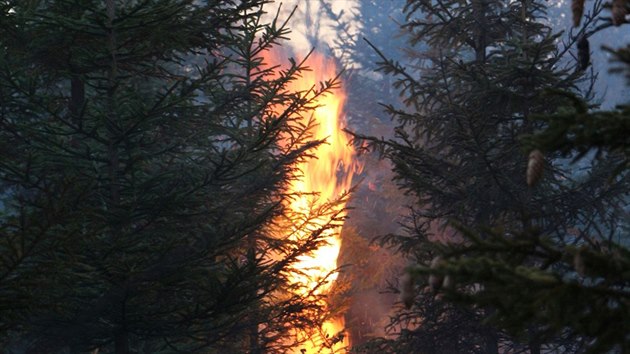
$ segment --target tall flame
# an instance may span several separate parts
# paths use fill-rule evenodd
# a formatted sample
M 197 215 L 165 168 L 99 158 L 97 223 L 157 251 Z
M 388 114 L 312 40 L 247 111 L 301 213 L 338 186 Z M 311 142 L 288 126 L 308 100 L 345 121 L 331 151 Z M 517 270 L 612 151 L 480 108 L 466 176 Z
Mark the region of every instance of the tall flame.
M 355 158 L 355 152 L 346 133 L 342 131 L 345 120 L 342 114 L 346 95 L 341 89 L 337 88 L 333 92 L 317 97 L 315 110 L 312 118 L 316 123 L 311 132 L 313 140 L 325 140 L 311 152 L 316 158 L 307 159 L 296 166 L 304 175 L 291 183 L 289 192 L 294 193 L 298 196 L 288 206 L 299 215 L 307 215 L 313 208 L 313 192 L 318 195 L 315 207 L 338 198 L 350 188 L 353 175 L 360 167 Z M 291 281 L 299 286 L 301 295 L 314 290 L 319 294 L 328 294 L 337 278 L 337 259 L 341 248 L 340 228 L 324 230 L 323 236 L 325 243 L 310 254 L 301 256 L 295 266 L 300 271 L 291 276 Z M 296 349 L 296 353 L 319 353 L 322 345 L 327 346 L 334 352 L 343 351 L 349 344 L 348 336 L 337 336 L 344 331 L 345 326 L 343 316 L 328 321 L 320 328 L 315 328 L 303 333 L 296 333 L 301 339 L 308 338 L 307 342 Z M 337 75 L 337 69 L 334 62 L 317 53 L 312 53 L 306 64 L 312 70 L 302 72 L 300 77 L 289 83 L 288 89 L 293 92 L 306 92 Z M 269 64 L 280 64 L 280 58 L 272 53 L 266 53 L 265 58 Z M 290 236 L 296 239 L 307 237 L 309 230 L 299 230 Z M 315 227 L 326 226 L 327 219 L 314 219 Z M 341 203 L 334 206 L 343 218 L 345 205 Z M 311 117 L 305 116 L 302 123 L 306 125 Z M 321 279 L 327 279 L 326 283 L 321 283 Z

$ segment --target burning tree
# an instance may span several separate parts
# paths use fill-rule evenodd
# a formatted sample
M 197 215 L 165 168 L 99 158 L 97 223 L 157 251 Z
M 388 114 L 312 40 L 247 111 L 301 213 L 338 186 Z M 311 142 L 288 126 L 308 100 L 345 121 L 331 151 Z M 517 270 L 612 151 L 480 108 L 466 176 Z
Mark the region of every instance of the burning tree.
M 322 305 L 334 315 L 326 318 L 322 324 L 313 323 L 305 328 L 297 327 L 294 333 L 305 342 L 298 347 L 306 353 L 320 352 L 325 349 L 335 353 L 345 348 L 349 343 L 342 314 L 335 313 L 337 309 L 333 301 L 337 289 L 335 285 L 339 274 L 337 261 L 341 248 L 341 231 L 347 211 L 345 206 L 350 189 L 354 173 L 361 169 L 350 141 L 350 136 L 343 131 L 345 123 L 343 113 L 345 95 L 342 87 L 335 85 L 338 75 L 334 61 L 316 52 L 312 52 L 305 61 L 308 65 L 308 71 L 301 73 L 299 77 L 289 83 L 289 88 L 304 95 L 303 97 L 314 103 L 312 115 L 302 115 L 299 120 L 304 126 L 313 127 L 306 132 L 310 138 L 322 143 L 309 151 L 315 158 L 300 161 L 296 166 L 300 175 L 289 183 L 288 190 L 292 195 L 286 207 L 290 212 L 278 232 L 282 234 L 288 234 L 288 240 L 295 242 L 310 238 L 309 234 L 319 234 L 324 242 L 307 254 L 298 256 L 292 272 L 288 275 L 292 293 Z M 301 145 L 303 137 L 291 133 L 283 135 L 286 146 Z M 326 84 L 334 90 L 332 95 L 313 89 L 328 78 L 334 78 Z M 264 55 L 269 63 L 277 63 L 282 61 L 282 55 L 277 51 Z M 275 109 L 279 112 L 284 111 L 287 106 L 281 105 Z
M 0 343 L 7 348 L 36 353 L 77 352 L 92 350 L 120 353 L 201 352 L 284 352 L 295 346 L 294 330 L 321 326 L 329 311 L 317 300 L 326 294 L 299 295 L 292 279 L 302 258 L 328 243 L 327 235 L 342 222 L 343 209 L 336 195 L 300 219 L 301 238 L 293 238 L 278 229 L 282 219 L 290 219 L 296 213 L 288 206 L 303 193 L 289 188 L 300 178 L 300 167 L 325 140 L 312 134 L 316 121 L 305 120 L 318 106 L 317 100 L 337 84 L 332 79 L 306 91 L 292 90 L 289 84 L 306 72 L 305 64 L 292 62 L 283 70 L 263 64 L 263 54 L 287 35 L 286 23 L 276 18 L 270 23 L 260 22 L 264 0 L 230 1 L 174 1 L 10 0 L 0 2 L 0 230 Z
M 595 160 L 587 173 L 574 173 L 556 151 L 547 152 L 543 161 L 538 153 L 531 155 L 531 164 L 538 166 L 536 187 L 528 186 L 526 179 L 528 145 L 521 142 L 520 137 L 545 127 L 545 123 L 536 118 L 571 105 L 572 99 L 553 92 L 564 91 L 585 99 L 589 98 L 589 83 L 585 75 L 588 64 L 587 30 L 601 7 L 601 2 L 595 2 L 593 10 L 585 16 L 583 27 L 563 40 L 562 34 L 554 33 L 545 21 L 545 3 L 535 0 L 507 1 L 498 0 L 444 1 L 409 0 L 406 5 L 407 21 L 404 27 L 409 33 L 410 43 L 422 49 L 410 51 L 415 65 L 404 67 L 382 55 L 381 70 L 399 78 L 394 85 L 405 98 L 406 108 L 386 107 L 398 123 L 395 139 L 385 141 L 365 136 L 392 161 L 400 186 L 417 197 L 417 204 L 410 216 L 406 234 L 383 236 L 382 241 L 409 255 L 414 264 L 401 285 L 407 310 L 402 309 L 393 319 L 391 331 L 397 333 L 396 339 L 376 339 L 365 349 L 389 352 L 496 353 L 504 349 L 539 353 L 543 350 L 571 352 L 579 349 L 591 338 L 583 331 L 574 331 L 564 323 L 557 327 L 542 319 L 560 313 L 577 313 L 589 312 L 588 307 L 574 308 L 571 296 L 579 293 L 566 290 L 579 284 L 598 283 L 597 278 L 582 278 L 571 263 L 560 261 L 556 247 L 610 246 L 610 253 L 621 252 L 609 242 L 618 237 L 623 218 L 624 195 L 628 192 L 627 176 L 608 179 L 615 166 L 613 154 L 606 160 Z M 609 297 L 590 297 L 595 302 L 625 308 L 628 304 L 623 301 L 608 303 Z M 568 55 L 576 47 L 580 61 L 576 61 Z M 546 301 L 553 292 L 556 296 L 553 305 Z M 625 331 L 622 325 L 612 331 Z

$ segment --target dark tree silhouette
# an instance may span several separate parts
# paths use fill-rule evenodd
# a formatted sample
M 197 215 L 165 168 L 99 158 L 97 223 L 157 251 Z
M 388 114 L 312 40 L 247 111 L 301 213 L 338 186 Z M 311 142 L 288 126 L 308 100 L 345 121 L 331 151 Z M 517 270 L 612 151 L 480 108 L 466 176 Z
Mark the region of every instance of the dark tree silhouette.
M 0 2 L 0 325 L 0 342 L 4 348 L 32 353 L 84 352 L 98 348 L 103 352 L 127 353 L 196 352 L 282 352 L 293 343 L 290 328 L 317 326 L 327 314 L 315 297 L 292 295 L 287 277 L 298 257 L 322 244 L 320 227 L 303 240 L 288 242 L 286 233 L 278 229 L 282 220 L 298 220 L 307 228 L 315 216 L 330 219 L 323 229 L 340 222 L 333 208 L 322 207 L 311 215 L 288 215 L 286 184 L 296 177 L 295 163 L 309 157 L 309 150 L 322 142 L 308 140 L 309 126 L 298 121 L 313 108 L 313 96 L 324 94 L 336 81 L 330 81 L 308 96 L 303 92 L 289 92 L 286 87 L 305 67 L 299 62 L 278 73 L 260 60 L 262 52 L 277 44 L 287 33 L 286 23 L 277 18 L 270 23 L 261 22 L 264 0 L 169 1 L 11 0 Z M 287 107 L 275 114 L 278 106 Z
M 606 240 L 618 236 L 627 185 L 626 179 L 607 180 L 615 161 L 595 161 L 589 173 L 574 173 L 557 152 L 533 155 L 531 164 L 544 167 L 535 186 L 529 187 L 525 177 L 531 145 L 521 142 L 521 137 L 547 126 L 538 117 L 556 112 L 572 102 L 566 95 L 553 95 L 551 91 L 567 91 L 588 101 L 592 84 L 583 68 L 570 56 L 594 22 L 594 16 L 582 21 L 584 27 L 562 42 L 562 33 L 554 33 L 546 21 L 546 2 L 533 0 L 511 1 L 434 1 L 408 0 L 406 7 L 407 20 L 403 27 L 409 34 L 413 64 L 403 66 L 375 48 L 381 55 L 381 70 L 398 78 L 394 85 L 404 98 L 405 108 L 389 105 L 387 109 L 398 124 L 395 139 L 361 136 L 392 161 L 399 184 L 416 198 L 416 206 L 408 222 L 406 232 L 383 237 L 382 241 L 395 247 L 415 261 L 400 287 L 409 310 L 402 310 L 392 318 L 391 332 L 397 337 L 373 340 L 365 351 L 431 353 L 496 353 L 502 350 L 537 353 L 546 350 L 557 352 L 578 352 L 590 338 L 566 326 L 552 327 L 539 319 L 560 312 L 580 313 L 571 304 L 571 294 L 553 286 L 575 276 L 575 271 L 553 257 L 554 248 L 581 244 L 592 238 Z M 556 302 L 547 304 L 549 294 L 557 290 Z M 595 15 L 601 8 L 601 2 L 594 2 Z M 550 293 L 536 292 L 544 286 Z

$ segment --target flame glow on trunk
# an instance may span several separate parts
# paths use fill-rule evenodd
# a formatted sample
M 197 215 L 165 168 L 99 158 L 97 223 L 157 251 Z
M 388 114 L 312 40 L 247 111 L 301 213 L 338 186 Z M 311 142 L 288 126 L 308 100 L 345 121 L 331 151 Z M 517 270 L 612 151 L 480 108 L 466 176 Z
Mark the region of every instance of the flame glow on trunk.
M 296 166 L 304 176 L 292 183 L 289 191 L 298 195 L 289 206 L 291 210 L 301 215 L 307 215 L 313 207 L 336 199 L 349 190 L 353 175 L 360 167 L 355 158 L 355 152 L 346 133 L 342 131 L 345 121 L 342 115 L 345 93 L 339 88 L 316 99 L 317 107 L 312 116 L 316 123 L 312 132 L 312 140 L 326 140 L 310 152 L 317 158 L 310 158 Z M 310 254 L 300 257 L 295 267 L 301 272 L 291 275 L 291 282 L 300 285 L 297 295 L 305 295 L 314 289 L 316 294 L 328 294 L 333 287 L 338 275 L 335 271 L 338 267 L 337 260 L 341 248 L 340 227 L 336 229 L 326 229 L 323 234 L 326 243 Z M 320 328 L 314 328 L 303 333 L 296 333 L 299 339 L 309 339 L 297 349 L 295 353 L 326 353 L 330 347 L 330 352 L 342 352 L 349 344 L 348 336 L 339 336 L 345 329 L 344 320 L 341 316 L 328 321 Z M 332 60 L 328 60 L 322 55 L 313 52 L 306 62 L 311 71 L 302 72 L 300 77 L 290 83 L 288 89 L 294 92 L 305 92 L 319 86 L 320 82 L 334 78 L 337 74 L 337 68 Z M 283 60 L 268 52 L 265 56 L 265 62 L 272 65 L 279 65 Z M 295 239 L 307 236 L 312 230 L 299 230 L 290 236 Z M 327 219 L 314 219 L 316 228 L 326 225 Z M 340 211 L 346 206 L 342 203 L 334 207 Z M 311 118 L 305 115 L 303 125 Z M 312 193 L 318 194 L 315 203 Z M 326 279 L 326 283 L 320 284 L 321 279 Z

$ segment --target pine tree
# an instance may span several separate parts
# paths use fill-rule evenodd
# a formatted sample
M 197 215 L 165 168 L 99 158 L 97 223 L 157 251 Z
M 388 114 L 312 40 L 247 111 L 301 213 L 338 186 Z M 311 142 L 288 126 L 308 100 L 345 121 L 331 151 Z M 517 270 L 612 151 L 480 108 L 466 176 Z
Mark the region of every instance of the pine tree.
M 382 55 L 381 70 L 399 77 L 394 85 L 405 99 L 406 108 L 386 107 L 397 122 L 396 139 L 386 141 L 366 137 L 392 161 L 401 187 L 416 197 L 418 203 L 409 219 L 407 234 L 386 236 L 381 240 L 396 247 L 418 265 L 410 267 L 407 284 L 400 286 L 411 309 L 400 311 L 393 319 L 392 329 L 399 332 L 398 338 L 375 340 L 371 346 L 387 352 L 454 353 L 466 352 L 495 353 L 500 350 L 574 352 L 589 339 L 565 327 L 551 329 L 535 319 L 538 314 L 551 313 L 557 309 L 545 305 L 546 298 L 530 297 L 537 285 L 550 283 L 549 269 L 559 269 L 559 274 L 570 275 L 571 271 L 543 256 L 550 244 L 567 245 L 591 237 L 615 237 L 627 184 L 621 179 L 605 183 L 613 164 L 602 160 L 587 174 L 571 173 L 558 154 L 532 155 L 533 164 L 544 167 L 536 187 L 529 187 L 525 178 L 528 148 L 519 138 L 545 126 L 536 116 L 550 114 L 571 101 L 567 97 L 549 93 L 560 89 L 589 100 L 589 86 L 583 63 L 577 63 L 568 56 L 581 41 L 594 18 L 586 19 L 577 34 L 562 42 L 562 33 L 554 33 L 545 21 L 545 3 L 537 0 L 507 1 L 496 0 L 444 1 L 409 0 L 406 7 L 407 21 L 404 27 L 409 33 L 415 64 L 404 67 Z M 513 321 L 501 321 L 508 312 Z M 562 296 L 565 306 L 571 299 Z
M 309 127 L 297 119 L 313 108 L 313 95 L 286 90 L 287 84 L 306 68 L 300 62 L 279 73 L 262 63 L 261 54 L 287 35 L 286 24 L 277 18 L 271 23 L 260 22 L 265 0 L 230 1 L 158 0 L 134 1 L 54 0 L 0 1 L 0 256 L 0 342 L 6 348 L 32 353 L 81 352 L 97 349 L 114 353 L 207 352 L 281 352 L 293 343 L 289 335 L 292 327 L 318 325 L 326 315 L 314 297 L 291 295 L 288 277 L 297 258 L 321 245 L 321 229 L 313 231 L 306 240 L 287 242 L 277 229 L 279 221 L 288 218 L 286 184 L 296 177 L 295 163 L 308 157 L 309 150 L 322 142 L 308 140 Z M 307 226 L 315 216 L 331 219 L 324 229 L 338 222 L 334 209 L 323 208 L 300 219 Z M 314 95 L 324 94 L 335 82 L 325 83 Z M 279 105 L 286 110 L 275 113 Z

